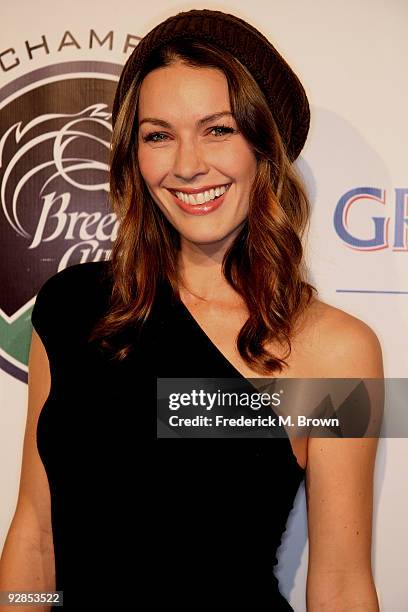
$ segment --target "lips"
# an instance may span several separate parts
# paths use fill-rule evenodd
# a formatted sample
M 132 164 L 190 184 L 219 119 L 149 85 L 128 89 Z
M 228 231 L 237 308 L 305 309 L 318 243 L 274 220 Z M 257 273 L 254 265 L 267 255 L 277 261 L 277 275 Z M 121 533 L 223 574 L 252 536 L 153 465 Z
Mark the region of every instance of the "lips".
M 214 189 L 229 186 L 232 184 L 230 183 L 224 183 L 226 184 L 216 185 L 209 185 L 203 186 L 196 188 L 169 188 L 167 189 L 173 193 L 180 192 L 182 192 L 187 194 L 191 194 L 193 195 Z
M 181 200 L 169 189 L 172 197 L 175 202 L 181 210 L 192 215 L 205 215 L 210 213 L 216 210 L 221 206 L 225 199 L 225 198 L 229 191 L 229 189 L 222 195 L 214 199 L 204 203 L 200 204 L 193 204 L 187 203 Z M 195 193 L 200 193 L 204 190 L 201 188 L 193 191 Z M 181 191 L 183 191 L 190 194 L 190 190 L 185 189 Z M 220 185 L 215 187 L 221 187 Z

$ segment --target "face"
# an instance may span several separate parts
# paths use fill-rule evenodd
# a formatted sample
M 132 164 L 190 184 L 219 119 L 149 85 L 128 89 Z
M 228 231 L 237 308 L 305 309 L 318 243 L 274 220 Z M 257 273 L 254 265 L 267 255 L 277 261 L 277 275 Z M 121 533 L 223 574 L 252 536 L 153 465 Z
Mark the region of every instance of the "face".
M 210 68 L 191 68 L 179 62 L 170 66 L 154 70 L 146 76 L 142 83 L 139 101 L 138 161 L 141 173 L 152 197 L 169 221 L 178 230 L 182 239 L 198 244 L 210 244 L 231 239 L 238 233 L 247 215 L 251 187 L 256 173 L 256 158 L 249 144 L 239 131 L 237 124 L 231 113 L 227 81 L 222 71 Z

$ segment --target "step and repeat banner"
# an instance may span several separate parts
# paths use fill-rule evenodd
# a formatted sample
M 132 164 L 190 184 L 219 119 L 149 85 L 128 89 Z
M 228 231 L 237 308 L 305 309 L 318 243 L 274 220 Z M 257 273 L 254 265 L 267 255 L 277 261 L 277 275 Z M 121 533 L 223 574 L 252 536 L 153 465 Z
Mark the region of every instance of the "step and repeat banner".
M 311 108 L 311 127 L 306 145 L 296 164 L 304 179 L 313 206 L 306 254 L 312 281 L 323 300 L 365 321 L 375 331 L 382 345 L 386 378 L 406 378 L 408 374 L 408 181 L 406 155 L 408 124 L 406 117 L 408 44 L 407 38 L 408 4 L 403 0 L 332 1 L 260 0 L 211 3 L 155 0 L 147 4 L 133 0 L 70 2 L 4 0 L 0 5 L 0 421 L 0 549 L 2 548 L 17 500 L 27 402 L 28 356 L 32 328 L 30 318 L 37 291 L 47 278 L 70 265 L 109 258 L 118 225 L 109 205 L 107 160 L 111 131 L 111 112 L 116 83 L 125 60 L 144 34 L 172 13 L 193 8 L 211 8 L 233 13 L 251 22 L 271 40 L 298 75 L 307 92 Z M 373 538 L 373 569 L 382 611 L 402 612 L 408 609 L 408 589 L 403 576 L 408 575 L 408 493 L 404 484 L 408 466 L 408 441 L 403 437 L 381 438 L 376 463 Z M 279 576 L 283 591 L 296 611 L 303 612 L 308 549 L 304 487 L 300 488 L 280 550 Z M 392 406 L 404 411 L 407 400 L 396 393 Z

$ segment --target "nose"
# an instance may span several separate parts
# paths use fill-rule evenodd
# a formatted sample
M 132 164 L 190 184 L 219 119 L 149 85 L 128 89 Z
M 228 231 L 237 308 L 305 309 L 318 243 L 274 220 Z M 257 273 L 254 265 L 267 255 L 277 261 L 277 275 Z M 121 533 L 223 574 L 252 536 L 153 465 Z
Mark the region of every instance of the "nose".
M 186 139 L 180 142 L 176 150 L 173 167 L 173 174 L 178 179 L 185 182 L 191 182 L 196 175 L 207 174 L 208 170 L 208 165 L 204 157 L 202 150 L 195 140 L 192 138 L 190 139 Z

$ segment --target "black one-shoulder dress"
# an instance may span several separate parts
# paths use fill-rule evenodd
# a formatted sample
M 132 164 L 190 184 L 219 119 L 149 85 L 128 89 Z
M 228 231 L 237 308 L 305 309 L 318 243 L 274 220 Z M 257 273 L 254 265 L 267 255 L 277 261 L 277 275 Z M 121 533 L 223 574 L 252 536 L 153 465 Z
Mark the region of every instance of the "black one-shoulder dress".
M 51 371 L 51 390 L 38 419 L 37 446 L 47 474 L 50 488 L 57 590 L 63 591 L 65 611 L 107 608 L 117 610 L 162 608 L 184 610 L 238 609 L 280 611 L 293 609 L 281 594 L 275 574 L 276 554 L 297 492 L 305 473 L 297 462 L 288 438 L 202 439 L 157 439 L 157 377 L 242 377 L 206 335 L 182 302 L 173 300 L 166 284 L 159 288 L 151 318 L 141 334 L 135 335 L 130 356 L 122 362 L 113 362 L 86 340 L 95 322 L 108 307 L 111 287 L 110 262 L 96 262 L 73 265 L 49 278 L 39 290 L 30 320 L 46 347 Z

